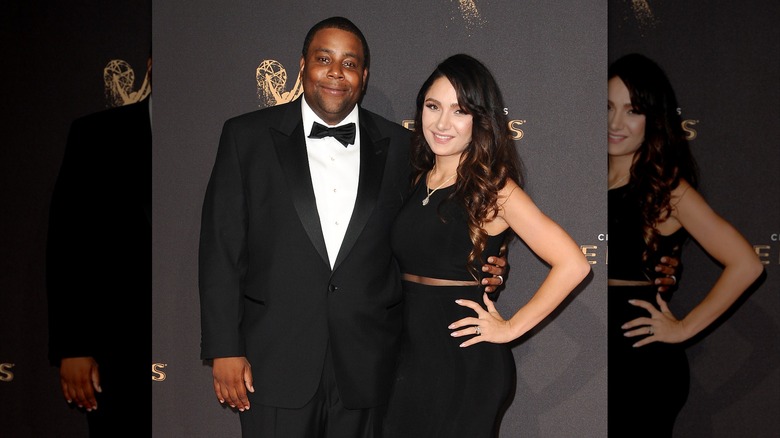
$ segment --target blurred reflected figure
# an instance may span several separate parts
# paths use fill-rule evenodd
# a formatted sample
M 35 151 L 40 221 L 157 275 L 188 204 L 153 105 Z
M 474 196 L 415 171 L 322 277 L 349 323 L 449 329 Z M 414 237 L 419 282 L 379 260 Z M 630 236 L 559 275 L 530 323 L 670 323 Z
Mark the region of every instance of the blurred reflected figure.
M 675 419 L 687 400 L 689 384 L 688 362 L 682 343 L 699 333 L 722 315 L 762 273 L 763 266 L 751 246 L 738 231 L 712 209 L 697 190 L 697 169 L 681 125 L 675 94 L 664 72 L 656 63 L 639 54 L 631 54 L 618 59 L 609 68 L 608 95 L 608 187 L 610 250 L 608 301 L 609 363 L 609 435 L 620 437 L 671 437 Z M 653 283 L 657 274 L 654 268 L 661 254 L 678 256 L 683 243 L 691 236 L 708 254 L 723 265 L 723 271 L 712 287 L 689 313 L 678 319 L 667 306 L 671 293 L 658 293 Z
M 90 437 L 151 436 L 151 381 L 149 373 L 151 354 L 151 148 L 150 96 L 139 102 L 106 110 L 77 119 L 71 125 L 63 161 L 51 201 L 47 247 L 47 286 L 49 313 L 49 356 L 52 364 L 60 368 L 61 389 L 66 400 L 87 413 Z

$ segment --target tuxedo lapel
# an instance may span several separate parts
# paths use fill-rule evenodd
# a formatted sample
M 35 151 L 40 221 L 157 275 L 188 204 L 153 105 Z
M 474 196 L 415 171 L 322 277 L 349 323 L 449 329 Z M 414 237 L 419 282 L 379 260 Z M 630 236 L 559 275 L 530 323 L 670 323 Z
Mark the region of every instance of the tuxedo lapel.
M 301 115 L 300 98 L 297 104 L 289 105 L 287 112 L 278 131 L 272 130 L 273 142 L 280 165 L 285 176 L 291 199 L 301 222 L 310 240 L 326 264 L 330 265 L 324 238 L 316 205 L 316 200 L 312 185 Z
M 389 137 L 382 137 L 369 115 L 361 109 L 360 120 L 360 166 L 358 190 L 355 206 L 333 269 L 336 269 L 349 253 L 357 240 L 374 210 L 381 186 L 390 139 Z

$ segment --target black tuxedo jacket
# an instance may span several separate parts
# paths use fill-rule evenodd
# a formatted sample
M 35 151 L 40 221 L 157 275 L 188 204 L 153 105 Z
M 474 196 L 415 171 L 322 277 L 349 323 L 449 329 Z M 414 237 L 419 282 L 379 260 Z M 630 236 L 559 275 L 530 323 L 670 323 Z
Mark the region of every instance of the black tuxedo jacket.
M 130 396 L 152 394 L 148 369 L 151 362 L 151 194 L 152 144 L 148 99 L 137 103 L 102 111 L 77 119 L 71 124 L 62 165 L 55 185 L 50 205 L 46 273 L 49 315 L 49 358 L 56 366 L 63 357 L 91 356 L 97 359 L 102 373 L 116 366 L 133 373 L 120 376 L 121 381 L 132 381 L 135 375 L 143 376 L 144 387 L 138 387 Z M 136 373 L 139 366 L 143 368 L 143 373 Z
M 407 194 L 409 166 L 409 130 L 361 108 L 359 113 L 361 142 L 359 187 L 355 207 L 335 265 L 331 271 L 319 220 L 309 169 L 301 115 L 301 98 L 294 102 L 241 115 L 225 122 L 203 207 L 200 243 L 199 276 L 202 334 L 202 359 L 245 355 L 252 365 L 255 393 L 250 395 L 250 402 L 295 409 L 310 400 L 319 384 L 327 346 L 331 348 L 337 382 L 344 405 L 349 408 L 367 408 L 385 403 L 392 381 L 402 320 L 402 298 L 398 269 L 390 248 L 388 231 Z

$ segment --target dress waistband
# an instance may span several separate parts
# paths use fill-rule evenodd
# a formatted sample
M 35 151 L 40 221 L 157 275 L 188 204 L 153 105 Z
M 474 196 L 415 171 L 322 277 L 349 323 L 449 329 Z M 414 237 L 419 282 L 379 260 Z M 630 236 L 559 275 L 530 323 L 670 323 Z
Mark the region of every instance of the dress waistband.
M 645 280 L 630 280 L 612 279 L 608 279 L 608 286 L 648 286 L 653 285 L 653 282 Z
M 479 285 L 479 282 L 475 281 L 441 279 L 419 276 L 420 275 L 408 274 L 405 273 L 401 275 L 403 280 L 430 286 L 474 286 Z

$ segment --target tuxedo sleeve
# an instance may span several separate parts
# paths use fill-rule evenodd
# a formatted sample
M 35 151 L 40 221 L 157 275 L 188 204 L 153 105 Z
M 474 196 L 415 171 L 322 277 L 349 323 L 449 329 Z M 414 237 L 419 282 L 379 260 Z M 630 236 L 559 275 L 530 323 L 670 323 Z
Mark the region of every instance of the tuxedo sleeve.
M 103 186 L 105 182 L 101 170 L 96 135 L 91 126 L 83 120 L 75 120 L 70 127 L 63 160 L 51 198 L 46 251 L 46 279 L 48 306 L 49 358 L 56 366 L 63 357 L 94 356 L 102 341 L 95 323 L 109 309 L 101 309 L 99 296 L 107 286 L 101 279 L 98 262 L 102 256 L 102 242 L 107 238 L 104 234 L 105 218 L 101 208 L 104 201 Z
M 243 311 L 243 279 L 247 269 L 246 254 L 247 212 L 240 157 L 232 124 L 229 120 L 223 127 L 215 162 L 206 190 L 202 211 L 199 250 L 199 286 L 201 317 L 201 359 L 234 356 L 245 356 L 244 340 L 240 331 L 241 316 Z

